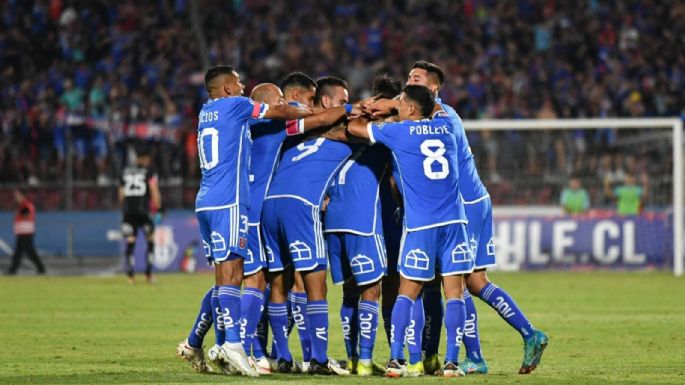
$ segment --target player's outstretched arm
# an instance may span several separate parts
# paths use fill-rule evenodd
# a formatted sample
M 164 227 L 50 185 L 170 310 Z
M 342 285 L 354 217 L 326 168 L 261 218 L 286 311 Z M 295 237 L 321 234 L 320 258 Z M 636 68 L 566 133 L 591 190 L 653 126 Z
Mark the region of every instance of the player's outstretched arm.
M 347 126 L 347 132 L 351 135 L 358 138 L 364 139 L 367 141 L 370 139 L 369 134 L 367 126 L 369 121 L 365 119 L 354 119 L 349 122 Z
M 288 120 L 294 120 L 298 119 L 303 118 L 312 114 L 312 110 L 308 107 L 293 106 L 285 104 L 279 105 L 268 105 L 268 110 L 264 113 L 263 118 L 267 119 Z
M 300 133 L 323 127 L 332 126 L 337 122 L 344 124 L 344 122 L 339 122 L 345 116 L 358 114 L 362 111 L 360 109 L 351 105 L 344 105 L 346 106 L 341 106 L 322 109 L 300 120 L 301 121 L 297 123 L 302 125 L 299 128 Z

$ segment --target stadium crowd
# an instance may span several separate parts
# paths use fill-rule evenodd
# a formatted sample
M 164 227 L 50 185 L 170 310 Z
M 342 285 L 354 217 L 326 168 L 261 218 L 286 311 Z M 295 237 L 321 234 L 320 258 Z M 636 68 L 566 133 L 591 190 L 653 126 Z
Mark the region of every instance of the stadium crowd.
M 248 91 L 259 81 L 276 81 L 290 71 L 301 70 L 315 77 L 331 74 L 346 78 L 353 99 L 369 94 L 366 88 L 375 74 L 384 71 L 402 80 L 415 59 L 424 58 L 440 64 L 447 72 L 447 82 L 440 96 L 465 119 L 678 116 L 685 112 L 685 6 L 682 2 L 624 1 L 559 2 L 548 0 L 486 1 L 387 1 L 380 2 L 302 1 L 294 8 L 283 2 L 260 0 L 233 1 L 220 6 L 209 0 L 198 1 L 196 13 L 186 0 L 130 1 L 5 0 L 0 2 L 0 183 L 38 184 L 63 181 L 70 142 L 74 147 L 74 180 L 110 185 L 130 158 L 129 143 L 142 139 L 150 141 L 161 181 L 182 178 L 196 187 L 198 176 L 196 141 L 197 112 L 206 96 L 200 83 L 206 56 L 209 63 L 232 63 L 243 72 Z M 481 172 L 497 203 L 555 202 L 571 174 L 581 175 L 593 204 L 607 204 L 602 189 L 606 172 L 625 169 L 630 174 L 664 177 L 650 178 L 650 203 L 668 203 L 670 148 L 667 140 L 635 141 L 637 132 L 597 131 L 470 133 L 471 141 Z M 631 145 L 630 157 L 623 155 L 622 146 Z M 505 146 L 512 151 L 497 151 Z

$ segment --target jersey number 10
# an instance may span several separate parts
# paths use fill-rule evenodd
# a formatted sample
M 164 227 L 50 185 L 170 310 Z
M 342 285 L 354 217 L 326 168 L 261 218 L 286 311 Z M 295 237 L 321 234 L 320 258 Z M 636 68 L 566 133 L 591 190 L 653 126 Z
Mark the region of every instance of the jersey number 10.
M 199 153 L 200 167 L 205 170 L 209 170 L 215 167 L 219 161 L 219 144 L 218 129 L 210 127 L 202 130 L 198 138 L 198 149 Z M 206 144 L 209 144 L 209 149 L 210 160 L 207 159 L 207 153 Z

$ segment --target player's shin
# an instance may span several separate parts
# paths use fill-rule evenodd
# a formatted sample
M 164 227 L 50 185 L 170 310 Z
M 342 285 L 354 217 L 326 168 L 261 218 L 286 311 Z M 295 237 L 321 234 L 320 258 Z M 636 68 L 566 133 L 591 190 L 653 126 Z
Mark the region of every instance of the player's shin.
M 215 344 L 220 346 L 224 343 L 225 339 L 225 330 L 223 320 L 223 316 L 220 305 L 219 300 L 219 287 L 215 286 L 213 290 L 211 300 L 212 312 L 214 320 Z
M 451 362 L 456 364 L 458 361 L 459 351 L 462 341 L 465 323 L 466 310 L 463 299 L 455 298 L 449 298 L 446 303 L 445 319 L 446 337 L 446 349 L 445 362 Z
M 288 345 L 287 322 L 288 324 L 287 308 L 285 303 L 280 303 L 270 302 L 267 307 L 268 316 L 270 325 L 273 332 L 273 341 L 275 345 L 277 355 L 276 358 L 291 362 L 292 358 Z
M 256 288 L 247 287 L 243 289 L 241 297 L 241 335 L 243 346 L 248 357 L 252 354 L 253 346 L 256 345 L 255 336 L 257 325 L 261 317 L 264 300 L 263 292 Z
M 534 328 L 513 299 L 506 291 L 489 282 L 483 288 L 480 292 L 480 298 L 497 311 L 500 316 L 513 328 L 519 332 L 524 339 L 532 337 L 534 333 Z
M 359 358 L 361 363 L 366 365 L 370 365 L 372 360 L 377 327 L 378 327 L 379 305 L 377 301 L 361 300 L 358 306 L 358 318 L 357 322 L 359 333 L 359 338 L 360 354 Z
M 145 274 L 149 282 L 152 278 L 152 271 L 154 259 L 155 245 L 155 244 L 153 240 L 148 240 L 147 245 L 146 263 L 146 267 Z
M 481 362 L 483 358 L 481 351 L 478 327 L 478 321 L 477 312 L 471 294 L 467 291 L 464 292 L 464 297 L 466 316 L 463 340 L 466 356 L 469 359 L 474 362 Z
M 297 328 L 303 354 L 303 361 L 306 362 L 310 361 L 311 357 L 312 344 L 311 337 L 308 313 L 307 301 L 307 297 L 306 293 L 300 292 L 291 292 L 289 296 L 290 302 L 290 308 L 293 321 Z
M 359 331 L 358 326 L 358 317 L 359 293 L 357 290 L 344 290 L 340 313 L 340 318 L 345 346 L 348 359 L 356 359 L 358 356 L 357 346 L 359 341 L 358 336 Z
M 422 360 L 422 336 L 425 324 L 425 318 L 424 309 L 423 296 L 421 293 L 414 302 L 411 315 L 411 320 L 406 332 L 405 342 L 406 342 L 409 354 L 409 363 L 412 365 L 416 364 Z
M 437 355 L 439 350 L 440 336 L 443 325 L 444 310 L 442 296 L 440 288 L 440 284 L 436 285 L 426 286 L 423 292 L 423 300 L 426 323 L 423 335 L 423 347 L 426 357 Z
M 390 335 L 391 351 L 391 359 L 404 359 L 404 343 L 406 332 L 406 330 L 410 323 L 414 301 L 408 297 L 403 295 L 399 295 L 396 300 L 391 317 L 391 331 Z
M 212 306 L 211 301 L 214 289 L 210 288 L 202 299 L 201 307 L 194 324 L 188 337 L 188 344 L 194 348 L 202 348 L 203 341 L 205 336 L 213 322 Z
M 328 317 L 328 302 L 325 300 L 307 300 L 307 309 L 311 340 L 311 358 L 315 360 L 319 363 L 326 363 L 328 359 L 327 351 L 328 347 L 328 330 L 329 326 Z
M 132 279 L 134 275 L 135 267 L 134 251 L 135 245 L 135 240 L 131 241 L 127 241 L 126 245 L 125 256 L 126 272 L 129 278 Z

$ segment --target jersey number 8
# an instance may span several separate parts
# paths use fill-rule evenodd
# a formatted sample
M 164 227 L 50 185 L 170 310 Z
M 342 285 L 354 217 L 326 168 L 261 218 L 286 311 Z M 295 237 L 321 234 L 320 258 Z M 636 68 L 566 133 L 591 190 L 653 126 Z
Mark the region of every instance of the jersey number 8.
M 444 144 L 441 140 L 435 139 L 427 139 L 421 143 L 420 147 L 421 153 L 427 157 L 423 162 L 424 175 L 430 179 L 436 180 L 445 179 L 449 174 L 449 165 L 447 159 L 443 156 L 446 151 Z M 436 161 L 439 166 L 439 170 L 433 172 L 433 165 Z M 431 149 L 435 147 L 435 150 Z
M 209 170 L 215 167 L 219 161 L 219 149 L 218 151 L 219 144 L 218 129 L 209 127 L 211 128 L 205 128 L 200 134 L 198 138 L 198 147 L 200 163 L 201 168 L 205 170 Z M 210 153 L 211 160 L 208 161 L 205 146 L 205 138 L 209 137 Z

